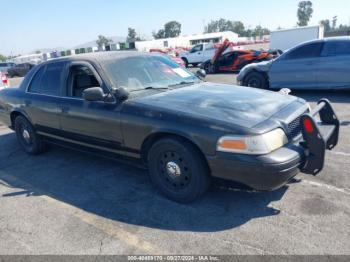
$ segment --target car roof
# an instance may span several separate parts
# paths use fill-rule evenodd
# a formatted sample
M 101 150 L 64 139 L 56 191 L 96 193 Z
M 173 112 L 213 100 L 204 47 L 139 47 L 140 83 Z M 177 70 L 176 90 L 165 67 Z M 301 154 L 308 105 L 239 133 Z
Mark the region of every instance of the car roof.
M 126 58 L 130 57 L 145 56 L 153 56 L 151 55 L 153 54 L 149 53 L 134 51 L 103 51 L 105 52 L 88 53 L 75 55 L 59 58 L 53 59 L 49 61 L 42 63 L 42 65 L 62 61 L 80 61 L 82 60 L 96 62 L 101 62 L 111 60 L 117 60 Z
M 348 36 L 342 36 L 340 37 L 331 37 L 319 39 L 312 40 L 305 42 L 304 43 L 304 44 L 309 43 L 317 43 L 328 42 L 345 41 L 349 41 L 350 43 L 350 37 Z

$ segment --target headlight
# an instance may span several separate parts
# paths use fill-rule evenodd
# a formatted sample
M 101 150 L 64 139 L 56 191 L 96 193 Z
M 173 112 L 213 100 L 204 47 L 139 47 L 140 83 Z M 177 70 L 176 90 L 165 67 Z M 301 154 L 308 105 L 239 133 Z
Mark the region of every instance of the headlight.
M 288 139 L 284 131 L 279 128 L 265 134 L 256 136 L 225 136 L 219 139 L 217 146 L 217 151 L 224 152 L 228 152 L 245 154 L 260 155 L 267 154 L 283 146 L 288 143 Z

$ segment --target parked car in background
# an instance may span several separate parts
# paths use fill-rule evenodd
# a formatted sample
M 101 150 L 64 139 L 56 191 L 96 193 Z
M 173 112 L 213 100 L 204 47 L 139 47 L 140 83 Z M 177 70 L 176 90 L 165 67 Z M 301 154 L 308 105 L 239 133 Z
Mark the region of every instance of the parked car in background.
M 248 50 L 237 50 L 235 51 L 228 52 L 222 55 L 218 58 L 214 60 L 209 60 L 201 64 L 201 68 L 205 70 L 207 74 L 212 74 L 222 72 L 238 72 L 245 66 L 249 64 L 258 62 L 271 60 L 273 56 L 268 52 L 264 51 Z
M 195 67 L 196 66 L 212 58 L 215 54 L 216 50 L 214 44 L 210 43 L 203 43 L 201 44 L 195 45 L 192 49 L 186 52 L 180 54 L 181 59 L 185 62 L 187 68 L 190 64 Z
M 265 62 L 251 64 L 244 67 L 237 77 L 238 83 L 245 86 L 260 88 L 281 89 L 281 88 L 298 89 L 350 89 L 350 37 L 339 37 L 337 38 L 328 38 L 319 40 L 315 40 L 303 43 L 289 50 L 276 59 Z
M 0 72 L 5 73 L 3 74 L 7 74 L 8 73 L 8 69 L 13 67 L 14 65 L 15 67 L 15 64 L 10 62 L 0 62 Z
M 2 88 L 7 87 L 9 83 L 8 81 L 7 74 L 3 73 L 0 71 L 0 88 Z
M 151 48 L 150 53 L 156 53 L 167 56 L 169 58 L 182 67 L 186 67 L 186 66 L 183 60 L 180 58 L 176 56 L 175 52 L 170 51 L 168 52 L 164 52 L 163 50 L 159 49 L 152 49 Z
M 8 76 L 11 77 L 22 77 L 26 75 L 35 65 L 30 63 L 20 63 L 22 64 L 18 64 L 8 69 Z
M 166 57 L 155 54 L 119 51 L 81 55 L 53 60 L 39 65 L 28 73 L 19 88 L 5 88 L 0 91 L 0 120 L 15 130 L 20 145 L 28 154 L 39 154 L 45 150 L 45 143 L 50 142 L 64 146 L 75 147 L 108 156 L 115 155 L 132 158 L 148 167 L 151 180 L 163 194 L 174 201 L 183 202 L 193 201 L 204 193 L 210 184 L 211 176 L 237 181 L 259 190 L 273 190 L 282 186 L 301 171 L 308 174 L 316 175 L 323 169 L 326 149 L 334 149 L 338 142 L 339 122 L 328 100 L 322 100 L 312 112 L 305 101 L 296 97 L 263 90 L 205 82 Z M 318 123 L 313 117 L 319 114 L 322 124 Z

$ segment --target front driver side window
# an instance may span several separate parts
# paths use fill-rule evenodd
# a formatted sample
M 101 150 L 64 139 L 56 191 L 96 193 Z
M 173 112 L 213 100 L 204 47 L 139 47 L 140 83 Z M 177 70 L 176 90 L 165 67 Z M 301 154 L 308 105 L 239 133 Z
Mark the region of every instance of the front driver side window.
M 194 47 L 193 48 L 191 51 L 191 53 L 199 52 L 202 51 L 203 47 L 202 45 L 198 45 Z
M 323 43 L 310 43 L 312 44 L 307 44 L 297 48 L 293 50 L 286 54 L 285 59 L 289 60 L 304 59 L 309 58 L 313 58 L 320 57 L 323 46 Z
M 92 71 L 88 66 L 84 65 L 74 65 L 70 67 L 68 82 L 68 94 L 67 94 L 69 97 L 82 98 L 83 94 L 83 91 L 88 88 L 95 87 L 101 87 L 100 83 L 99 82 Z

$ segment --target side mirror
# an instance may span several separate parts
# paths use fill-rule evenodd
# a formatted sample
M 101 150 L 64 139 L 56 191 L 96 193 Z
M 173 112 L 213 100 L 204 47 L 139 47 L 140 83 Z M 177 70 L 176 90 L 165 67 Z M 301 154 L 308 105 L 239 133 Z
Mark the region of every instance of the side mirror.
M 90 87 L 92 88 L 88 88 L 83 91 L 83 96 L 84 100 L 91 101 L 104 101 L 105 97 L 105 95 L 101 87 Z
M 206 71 L 203 69 L 201 69 L 196 72 L 196 76 L 202 79 L 204 79 L 206 76 Z

